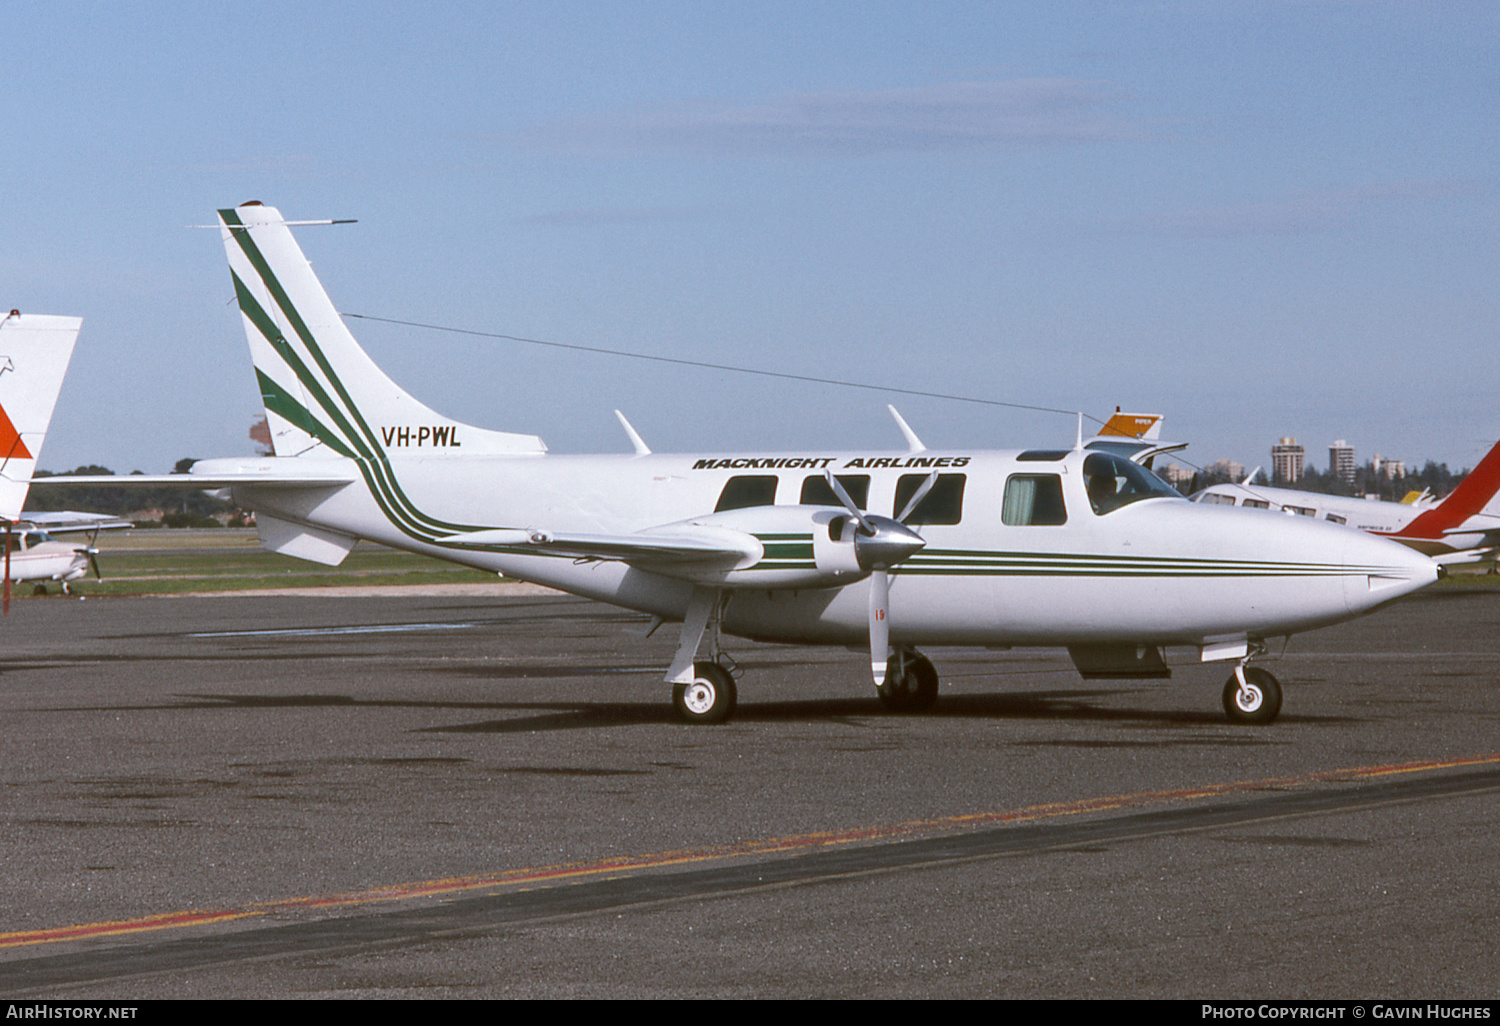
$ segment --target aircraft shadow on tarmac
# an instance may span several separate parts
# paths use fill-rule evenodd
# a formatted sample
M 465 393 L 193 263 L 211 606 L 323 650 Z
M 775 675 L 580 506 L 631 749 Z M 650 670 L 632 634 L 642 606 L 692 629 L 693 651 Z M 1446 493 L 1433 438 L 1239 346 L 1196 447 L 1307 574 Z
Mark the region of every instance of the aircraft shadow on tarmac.
M 1050 720 L 1059 723 L 1123 724 L 1146 727 L 1215 727 L 1215 744 L 1258 744 L 1275 738 L 1262 731 L 1228 725 L 1217 709 L 1138 709 L 1106 708 L 1091 701 L 1120 693 L 1114 690 L 1085 691 L 1034 691 L 1024 694 L 955 694 L 940 699 L 937 707 L 917 715 L 888 711 L 875 696 L 742 703 L 736 711 L 734 724 L 769 723 L 841 723 L 857 726 L 876 720 Z M 464 709 L 518 713 L 509 717 L 419 728 L 418 733 L 527 733 L 542 730 L 571 730 L 666 724 L 682 730 L 669 702 L 600 702 L 596 700 L 541 702 L 424 702 L 408 699 L 359 699 L 348 694 L 180 694 L 188 702 L 164 708 L 274 709 L 279 708 L 371 708 Z M 1331 723 L 1344 717 L 1283 717 L 1284 723 Z M 1033 744 L 1114 745 L 1125 741 L 1057 740 Z
M 1198 743 L 1255 744 L 1276 740 L 1268 732 L 1229 725 L 1217 710 L 1154 710 L 1104 707 L 1093 701 L 1125 692 L 1110 689 L 944 696 L 933 710 L 918 714 L 896 713 L 884 708 L 875 696 L 751 702 L 739 705 L 733 725 L 818 722 L 862 725 L 873 719 L 921 721 L 944 720 L 1021 720 L 1128 725 L 1144 727 L 1213 727 L 1216 736 Z M 416 701 L 408 699 L 362 699 L 340 694 L 263 695 L 231 694 L 183 694 L 184 704 L 156 708 L 255 709 L 326 707 L 333 708 L 484 710 L 518 715 L 476 722 L 419 728 L 418 733 L 504 734 L 646 725 L 671 725 L 674 729 L 699 730 L 681 725 L 667 701 Z M 1163 743 L 1152 740 L 1057 740 L 1025 743 L 1087 747 Z M 1326 724 L 1345 721 L 1340 717 L 1283 717 L 1281 723 Z
M 1250 732 L 1228 725 L 1217 708 L 1198 711 L 1107 708 L 1089 701 L 1119 692 L 1099 690 L 944 696 L 933 710 L 917 714 L 891 712 L 875 697 L 765 701 L 739 704 L 732 725 L 821 722 L 860 725 L 876 719 L 922 721 L 945 720 L 1042 721 L 1131 725 L 1146 727 L 1210 727 L 1220 736 L 1214 743 L 1243 744 L 1274 740 L 1263 731 Z M 669 703 L 579 702 L 532 703 L 509 704 L 514 711 L 535 710 L 533 715 L 462 725 L 425 728 L 431 732 L 500 733 L 598 728 L 631 724 L 679 724 Z M 1281 723 L 1338 721 L 1337 717 L 1281 717 Z M 1117 741 L 1076 741 L 1072 744 L 1110 746 Z M 1155 741 L 1120 742 L 1125 743 L 1159 743 Z M 1069 742 L 1030 742 L 1052 744 Z

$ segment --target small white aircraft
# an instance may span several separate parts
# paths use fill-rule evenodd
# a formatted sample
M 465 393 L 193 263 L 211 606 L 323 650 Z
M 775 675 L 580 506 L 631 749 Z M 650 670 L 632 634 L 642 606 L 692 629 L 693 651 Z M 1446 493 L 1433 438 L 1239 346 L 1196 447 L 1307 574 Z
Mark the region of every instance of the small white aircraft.
M 1262 509 L 1332 521 L 1398 541 L 1449 564 L 1476 561 L 1491 556 L 1500 544 L 1500 443 L 1496 444 L 1458 486 L 1441 501 L 1395 502 L 1327 495 L 1283 488 L 1254 485 L 1248 482 L 1215 484 L 1192 495 L 1193 502 Z
M 485 430 L 455 421 L 424 406 L 387 377 L 353 339 L 278 211 L 254 201 L 218 215 L 273 441 L 274 456 L 198 461 L 189 475 L 48 481 L 231 488 L 235 503 L 256 510 L 262 544 L 276 551 L 335 566 L 363 538 L 571 592 L 681 624 L 676 653 L 666 674 L 679 715 L 690 722 L 721 723 L 732 715 L 738 690 L 720 636 L 866 649 L 878 695 L 894 710 L 927 709 L 938 695 L 938 673 L 918 645 L 1066 646 L 1084 676 L 1166 677 L 1165 646 L 1184 646 L 1198 659 L 1234 662 L 1222 701 L 1231 720 L 1267 724 L 1280 712 L 1282 690 L 1273 675 L 1248 663 L 1277 638 L 1353 617 L 1435 581 L 1439 565 L 1404 546 L 1324 522 L 1191 503 L 1135 461 L 1103 448 L 1074 447 L 1015 451 L 929 450 L 898 414 L 905 450 L 656 455 L 624 420 L 633 454 L 553 456 L 536 436 Z M 712 658 L 698 658 L 706 634 Z
M 68 511 L 29 514 L 6 533 L 10 550 L 6 561 L 10 583 L 34 582 L 39 592 L 45 592 L 45 581 L 60 582 L 64 594 L 71 594 L 70 583 L 84 577 L 91 569 L 97 579 L 101 577 L 95 544 L 99 531 L 133 527 L 132 523 L 112 516 Z M 59 541 L 53 535 L 85 532 L 91 536 L 85 545 Z
M 36 530 L 16 532 L 33 474 L 81 325 L 81 318 L 43 315 L 23 315 L 14 309 L 0 321 L 0 519 L 4 525 L 4 604 L 8 612 L 11 581 L 41 578 L 70 580 L 79 553 L 73 546 L 61 546 Z M 66 549 L 67 567 L 60 552 L 52 549 L 59 546 Z M 86 570 L 90 556 L 83 555 L 83 565 Z

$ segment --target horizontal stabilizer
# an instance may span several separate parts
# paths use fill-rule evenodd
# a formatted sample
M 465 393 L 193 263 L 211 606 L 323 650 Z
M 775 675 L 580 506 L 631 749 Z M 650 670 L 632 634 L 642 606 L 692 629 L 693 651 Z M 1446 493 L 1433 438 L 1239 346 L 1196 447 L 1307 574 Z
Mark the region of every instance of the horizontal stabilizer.
M 40 486 L 134 487 L 178 487 L 190 490 L 213 490 L 251 485 L 261 488 L 296 488 L 341 487 L 357 480 L 352 473 L 335 472 L 292 475 L 283 473 L 246 471 L 241 473 L 147 475 L 140 474 L 120 475 L 55 476 L 39 478 L 33 483 Z

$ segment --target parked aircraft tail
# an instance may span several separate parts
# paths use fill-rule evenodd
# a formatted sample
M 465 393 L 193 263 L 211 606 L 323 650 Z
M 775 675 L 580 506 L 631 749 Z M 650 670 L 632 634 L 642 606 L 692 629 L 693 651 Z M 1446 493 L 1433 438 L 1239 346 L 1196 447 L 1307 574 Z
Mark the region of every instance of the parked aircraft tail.
M 462 424 L 431 410 L 395 384 L 359 346 L 325 292 L 279 211 L 255 201 L 219 211 L 222 233 L 276 456 L 324 455 L 380 460 L 387 454 L 431 455 L 542 454 L 546 447 L 537 436 L 483 430 Z
M 1421 513 L 1402 528 L 1388 536 L 1411 543 L 1429 539 L 1439 539 L 1455 533 L 1471 518 L 1480 513 L 1494 513 L 1497 495 L 1500 491 L 1500 443 L 1497 443 L 1453 491 L 1439 503 Z
M 76 317 L 23 314 L 13 310 L 0 321 L 0 520 L 13 522 L 19 519 L 82 321 Z

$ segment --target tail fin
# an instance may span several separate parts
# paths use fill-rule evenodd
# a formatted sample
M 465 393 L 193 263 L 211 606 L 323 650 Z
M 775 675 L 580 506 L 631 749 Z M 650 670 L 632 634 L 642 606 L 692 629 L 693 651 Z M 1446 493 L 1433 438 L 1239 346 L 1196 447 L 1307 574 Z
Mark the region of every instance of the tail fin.
M 364 352 L 342 321 L 278 210 L 253 202 L 217 212 L 272 438 L 276 456 L 321 455 L 380 459 L 390 452 L 415 455 L 542 454 L 547 448 L 537 436 L 490 431 L 464 425 L 434 412 L 399 387 Z
M 14 521 L 19 518 L 80 328 L 82 318 L 61 316 L 23 315 L 13 310 L 0 323 L 0 520 Z
M 1444 533 L 1460 526 L 1476 514 L 1487 510 L 1500 492 L 1500 443 L 1497 443 L 1453 491 L 1438 504 L 1420 514 L 1392 536 L 1396 538 L 1429 539 L 1442 538 Z
M 1119 436 L 1149 440 L 1157 440 L 1160 433 L 1162 414 L 1144 414 L 1122 413 L 1118 406 L 1116 411 L 1098 432 L 1099 436 Z

